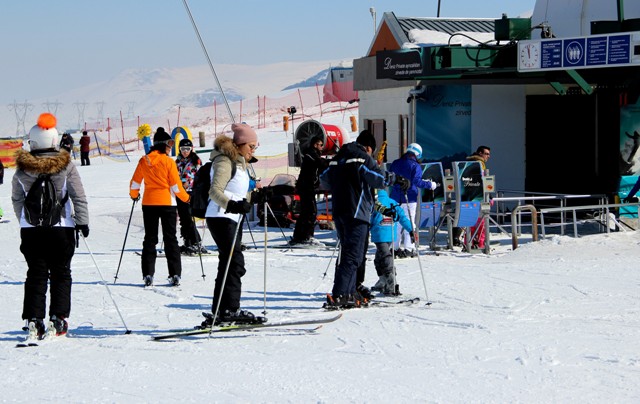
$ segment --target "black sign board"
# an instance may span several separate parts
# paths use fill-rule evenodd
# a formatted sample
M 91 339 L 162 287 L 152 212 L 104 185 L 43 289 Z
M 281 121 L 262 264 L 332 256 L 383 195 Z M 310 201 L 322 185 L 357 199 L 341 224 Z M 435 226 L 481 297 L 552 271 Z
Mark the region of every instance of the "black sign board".
M 396 80 L 409 79 L 423 75 L 424 71 L 422 60 L 421 49 L 411 49 L 407 50 L 387 51 L 379 51 L 376 55 L 376 79 L 394 79 Z

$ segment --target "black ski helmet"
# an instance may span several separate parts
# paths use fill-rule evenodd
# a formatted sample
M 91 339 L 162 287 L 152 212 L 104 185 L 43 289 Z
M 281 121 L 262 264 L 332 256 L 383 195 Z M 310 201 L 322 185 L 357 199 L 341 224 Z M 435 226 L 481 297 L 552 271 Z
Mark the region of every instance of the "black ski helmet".
M 191 140 L 187 138 L 182 138 L 179 143 L 179 147 L 193 147 L 193 144 Z

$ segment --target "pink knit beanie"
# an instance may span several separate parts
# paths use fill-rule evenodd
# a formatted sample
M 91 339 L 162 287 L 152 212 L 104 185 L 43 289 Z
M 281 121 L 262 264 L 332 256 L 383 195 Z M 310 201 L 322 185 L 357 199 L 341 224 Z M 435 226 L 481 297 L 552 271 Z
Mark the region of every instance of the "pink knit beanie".
M 234 134 L 233 138 L 233 142 L 237 145 L 253 142 L 257 142 L 258 138 L 256 133 L 249 125 L 241 123 L 241 124 L 234 123 L 231 127 Z

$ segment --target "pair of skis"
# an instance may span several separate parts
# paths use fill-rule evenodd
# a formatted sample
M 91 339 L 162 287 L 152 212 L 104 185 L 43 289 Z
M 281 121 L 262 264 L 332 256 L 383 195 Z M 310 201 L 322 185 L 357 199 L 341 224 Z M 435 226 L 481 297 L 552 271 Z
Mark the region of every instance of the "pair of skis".
M 216 326 L 212 328 L 196 329 L 185 330 L 154 336 L 153 340 L 159 340 L 172 339 L 198 335 L 206 335 L 214 333 L 219 333 L 235 331 L 248 331 L 269 328 L 281 328 L 307 326 L 318 326 L 312 329 L 313 330 L 320 328 L 324 324 L 330 323 L 335 321 L 342 317 L 341 313 L 332 317 L 316 319 L 296 320 L 275 322 L 271 323 L 241 324 L 235 324 Z

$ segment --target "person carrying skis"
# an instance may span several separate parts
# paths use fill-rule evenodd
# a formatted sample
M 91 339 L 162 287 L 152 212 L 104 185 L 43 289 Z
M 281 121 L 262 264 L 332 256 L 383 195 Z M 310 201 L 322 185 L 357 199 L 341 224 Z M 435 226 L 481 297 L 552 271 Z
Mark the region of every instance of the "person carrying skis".
M 206 250 L 202 248 L 200 244 L 201 240 L 200 236 L 195 226 L 191 211 L 190 204 L 177 199 L 176 201 L 178 214 L 180 223 L 180 232 L 184 245 L 180 247 L 181 253 L 189 255 L 207 254 Z M 193 150 L 193 143 L 189 138 L 180 139 L 179 148 L 180 153 L 176 159 L 176 163 L 179 175 L 185 190 L 191 195 L 195 176 L 202 163 L 199 157 Z
M 365 238 L 367 234 L 374 202 L 371 188 L 380 189 L 400 181 L 408 186 L 408 181 L 391 173 L 383 172 L 371 155 L 376 147 L 376 141 L 370 130 L 363 130 L 354 142 L 345 144 L 331 161 L 328 168 L 320 176 L 321 187 L 332 191 L 332 212 L 340 246 L 340 261 L 336 268 L 332 293 L 327 295 L 327 301 L 324 307 L 330 310 L 361 307 L 368 304 L 368 300 L 362 297 L 356 289 L 357 270 L 364 258 Z
M 319 174 L 323 172 L 328 166 L 328 160 L 321 157 L 321 153 L 323 149 L 324 143 L 322 136 L 314 136 L 309 143 L 309 147 L 305 150 L 299 176 L 296 183 L 296 189 L 297 193 L 300 197 L 300 212 L 295 224 L 291 245 L 302 244 L 313 246 L 322 246 L 324 245 L 313 237 L 317 218 L 316 191 L 319 185 Z
M 174 196 L 186 203 L 190 201 L 190 196 L 183 187 L 175 162 L 168 154 L 174 145 L 174 141 L 168 133 L 162 127 L 158 127 L 153 139 L 154 145 L 149 154 L 141 157 L 130 182 L 129 196 L 135 201 L 140 200 L 140 192 L 143 182 L 145 186 L 142 201 L 142 208 L 145 234 L 143 244 L 141 259 L 141 266 L 143 279 L 145 286 L 152 286 L 157 255 L 158 231 L 159 222 L 161 223 L 170 283 L 174 286 L 179 286 L 182 273 L 180 250 L 176 235 L 176 222 L 177 216 Z
M 233 123 L 231 127 L 234 137 L 221 136 L 216 139 L 210 157 L 212 164 L 211 186 L 209 190 L 209 203 L 205 214 L 207 226 L 218 248 L 219 257 L 212 304 L 212 314 L 206 313 L 200 328 L 207 328 L 223 323 L 247 324 L 265 322 L 267 318 L 256 316 L 250 312 L 240 308 L 242 277 L 246 272 L 245 263 L 242 248 L 242 224 L 253 205 L 249 202 L 250 176 L 248 170 L 248 162 L 252 160 L 254 152 L 258 146 L 258 138 L 256 133 L 249 125 Z
M 419 162 L 422 156 L 422 147 L 416 143 L 411 143 L 407 148 L 405 152 L 400 158 L 393 161 L 389 169 L 392 172 L 410 180 L 410 186 L 408 190 L 403 191 L 400 186 L 394 185 L 390 195 L 392 199 L 399 201 L 406 214 L 410 219 L 412 224 L 412 228 L 416 229 L 415 222 L 418 196 L 420 195 L 419 188 L 435 190 L 438 184 L 432 181 L 422 179 L 422 169 Z M 417 253 L 415 247 L 415 234 L 412 239 L 406 230 L 398 226 L 396 237 L 394 241 L 395 256 L 399 258 L 415 257 Z
M 39 117 L 36 125 L 29 130 L 30 151 L 20 150 L 16 153 L 16 171 L 12 180 L 12 203 L 15 214 L 20 223 L 21 251 L 28 266 L 22 314 L 22 318 L 28 322 L 29 340 L 66 334 L 71 305 L 71 290 L 72 284 L 71 265 L 76 243 L 76 232 L 81 232 L 85 239 L 89 234 L 89 216 L 87 200 L 80 176 L 68 153 L 58 151 L 58 134 L 55 116 L 49 113 L 43 113 Z M 65 202 L 60 212 L 59 221 L 52 225 L 32 225 L 27 217 L 27 207 L 26 200 L 31 187 L 41 175 L 49 175 L 55 189 L 55 199 L 60 203 Z M 48 282 L 50 285 L 49 321 L 46 330 L 44 322 L 46 307 Z
M 413 225 L 398 202 L 389 197 L 388 193 L 384 190 L 378 190 L 374 211 L 371 217 L 371 240 L 376 246 L 376 252 L 374 260 L 375 269 L 379 278 L 371 290 L 380 292 L 385 295 L 396 295 L 396 277 L 392 252 L 394 235 L 397 233 L 396 223 L 399 223 L 408 233 L 411 239 L 413 239 Z

